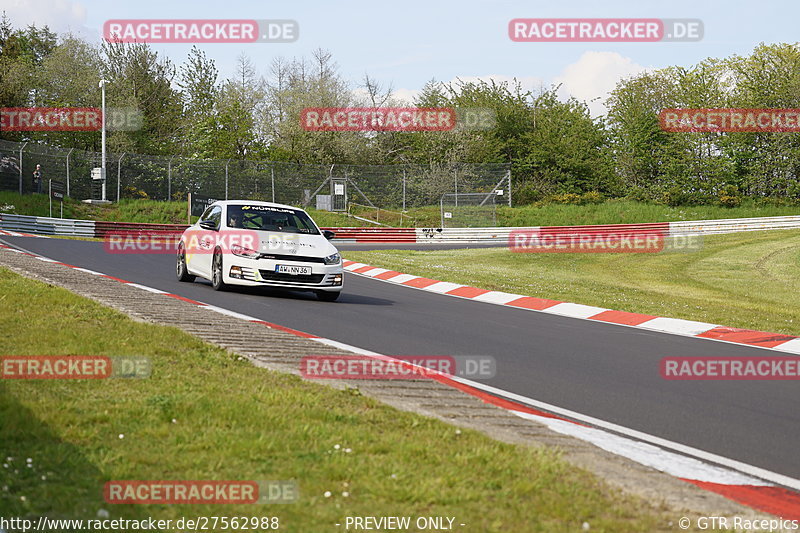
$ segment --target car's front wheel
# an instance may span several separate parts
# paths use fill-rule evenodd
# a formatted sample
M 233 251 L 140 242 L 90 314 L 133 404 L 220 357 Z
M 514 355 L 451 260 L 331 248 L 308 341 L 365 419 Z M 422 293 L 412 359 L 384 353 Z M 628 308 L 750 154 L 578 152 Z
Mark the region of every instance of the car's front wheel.
M 338 299 L 342 291 L 334 291 L 336 292 L 328 291 L 317 291 L 316 294 L 319 300 L 324 301 L 332 302 Z
M 218 249 L 214 254 L 212 262 L 212 285 L 213 289 L 218 291 L 225 290 L 227 286 L 223 280 L 223 257 L 221 252 Z
M 196 280 L 196 276 L 189 274 L 186 264 L 185 249 L 183 243 L 180 243 L 177 251 L 176 272 L 178 280 L 182 282 L 192 282 Z

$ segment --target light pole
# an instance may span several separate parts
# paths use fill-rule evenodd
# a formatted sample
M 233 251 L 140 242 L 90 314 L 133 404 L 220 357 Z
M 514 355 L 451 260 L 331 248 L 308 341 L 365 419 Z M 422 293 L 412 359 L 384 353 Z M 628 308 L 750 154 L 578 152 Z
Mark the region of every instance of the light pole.
M 108 81 L 104 79 L 100 79 L 99 86 L 101 89 L 101 145 L 102 159 L 101 163 L 102 173 L 102 201 L 106 202 L 106 123 L 105 98 L 105 86 Z

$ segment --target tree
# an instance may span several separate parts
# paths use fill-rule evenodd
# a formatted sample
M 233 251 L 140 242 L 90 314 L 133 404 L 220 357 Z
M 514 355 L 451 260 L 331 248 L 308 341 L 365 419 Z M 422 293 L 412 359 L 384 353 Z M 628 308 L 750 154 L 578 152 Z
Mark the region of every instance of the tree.
M 513 162 L 516 175 L 531 180 L 535 187 L 546 193 L 566 192 L 571 193 L 598 192 L 612 194 L 617 193 L 617 184 L 613 169 L 609 140 L 602 121 L 592 119 L 587 105 L 573 98 L 563 102 L 557 98 L 557 86 L 537 96 L 531 107 L 535 113 L 535 126 L 520 135 L 521 153 Z
M 32 25 L 24 30 L 15 30 L 4 11 L 0 20 L 0 107 L 29 107 L 35 99 L 38 88 L 39 70 L 44 60 L 52 53 L 56 46 L 56 36 L 48 27 L 38 28 Z M 11 140 L 21 140 L 27 134 L 6 131 L 0 133 L 0 138 Z
M 145 154 L 173 154 L 179 151 L 182 109 L 181 94 L 171 85 L 177 71 L 169 59 L 163 59 L 145 43 L 105 42 L 102 47 L 103 77 L 109 81 L 106 91 L 108 107 L 125 107 L 138 109 L 144 118 L 141 130 L 126 132 L 119 132 L 108 141 L 113 142 L 112 149 L 130 151 Z
M 220 88 L 218 84 L 218 71 L 213 60 L 208 59 L 204 52 L 193 46 L 185 65 L 180 66 L 180 79 L 177 85 L 182 89 L 183 117 L 181 135 L 184 141 L 183 153 L 194 158 L 212 158 L 225 155 L 218 138 L 222 128 L 217 112 L 220 95 Z

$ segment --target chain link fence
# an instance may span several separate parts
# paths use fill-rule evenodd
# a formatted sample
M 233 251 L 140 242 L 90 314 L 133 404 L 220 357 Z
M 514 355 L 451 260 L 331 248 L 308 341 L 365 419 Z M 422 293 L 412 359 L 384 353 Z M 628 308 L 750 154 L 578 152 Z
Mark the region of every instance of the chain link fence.
M 425 206 L 438 206 L 442 194 L 504 191 L 504 200 L 511 206 L 511 173 L 509 164 L 405 165 L 323 165 L 263 161 L 219 160 L 198 160 L 179 157 L 148 156 L 128 153 L 106 153 L 106 198 L 112 201 L 130 198 L 147 198 L 157 200 L 184 200 L 188 192 L 203 194 L 212 198 L 263 200 L 293 205 L 316 206 L 317 195 L 331 195 L 331 209 L 346 209 L 348 201 L 372 207 L 397 210 Z M 53 179 L 66 182 L 69 197 L 81 200 L 101 198 L 100 181 L 90 179 L 91 168 L 101 167 L 101 153 L 58 148 L 36 143 L 22 143 L 0 140 L 0 189 L 31 193 L 34 187 L 32 175 L 37 164 L 41 165 L 43 180 Z

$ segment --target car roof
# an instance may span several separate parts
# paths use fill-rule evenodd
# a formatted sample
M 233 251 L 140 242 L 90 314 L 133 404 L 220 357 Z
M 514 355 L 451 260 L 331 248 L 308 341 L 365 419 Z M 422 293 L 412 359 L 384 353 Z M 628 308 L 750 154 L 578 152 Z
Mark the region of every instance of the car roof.
M 227 205 L 251 205 L 258 206 L 275 207 L 282 208 L 299 210 L 303 211 L 303 209 L 298 207 L 285 204 L 261 201 L 239 200 L 220 200 L 215 202 L 211 205 L 229 206 Z

